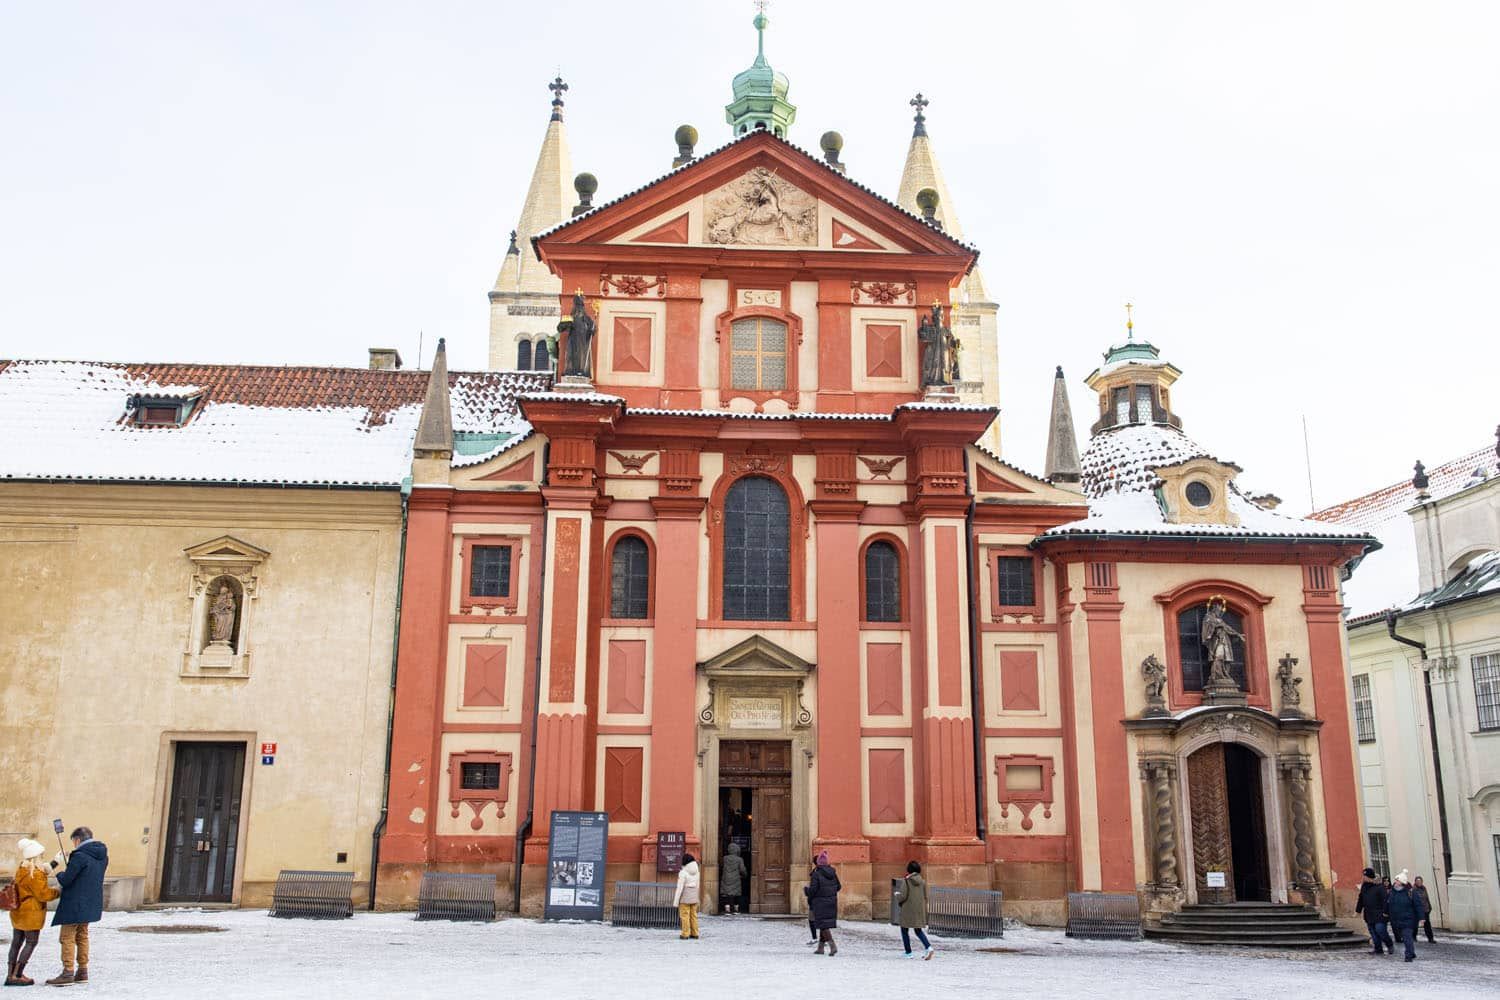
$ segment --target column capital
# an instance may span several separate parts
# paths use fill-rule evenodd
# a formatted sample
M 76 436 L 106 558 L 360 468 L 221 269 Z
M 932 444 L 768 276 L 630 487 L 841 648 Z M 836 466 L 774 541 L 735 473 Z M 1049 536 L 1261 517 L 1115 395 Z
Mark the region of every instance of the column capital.
M 707 504 L 706 497 L 692 496 L 659 495 L 650 498 L 650 502 L 659 520 L 698 520 Z
M 829 523 L 842 522 L 857 522 L 863 511 L 867 505 L 866 501 L 847 499 L 816 499 L 808 502 L 808 506 L 819 522 Z

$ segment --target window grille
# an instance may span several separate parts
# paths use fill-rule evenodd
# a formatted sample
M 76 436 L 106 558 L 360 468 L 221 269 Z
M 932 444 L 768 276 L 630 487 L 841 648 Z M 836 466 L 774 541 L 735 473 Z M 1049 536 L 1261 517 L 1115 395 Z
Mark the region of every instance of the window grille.
M 1370 832 L 1368 835 L 1371 859 L 1370 867 L 1376 871 L 1378 877 L 1387 878 L 1391 875 L 1387 835 L 1383 833 Z
M 1367 673 L 1353 676 L 1353 693 L 1357 738 L 1359 743 L 1376 743 L 1376 734 L 1370 681 Z
M 1500 652 L 1471 657 L 1471 662 L 1475 691 L 1478 726 L 1481 731 L 1500 729 Z
M 469 594 L 474 597 L 510 597 L 511 546 L 485 546 L 475 545 L 471 551 Z
M 1031 607 L 1036 604 L 1035 589 L 1035 560 L 1028 556 L 1015 557 L 1002 556 L 997 559 L 997 574 L 998 604 L 1003 607 Z
M 773 319 L 752 316 L 735 320 L 731 325 L 730 364 L 730 382 L 733 389 L 760 390 L 782 390 L 787 388 L 788 328 L 786 324 Z
M 498 790 L 500 777 L 500 763 L 464 762 L 461 765 L 461 788 L 467 790 Z
M 894 545 L 886 541 L 874 541 L 865 549 L 865 620 L 871 622 L 899 622 L 901 618 L 901 589 L 899 556 Z
M 627 536 L 619 539 L 614 545 L 611 564 L 611 588 L 610 617 L 618 619 L 643 619 L 648 616 L 650 580 L 649 551 L 645 540 L 634 536 Z
M 789 506 L 786 494 L 777 483 L 764 477 L 754 476 L 741 479 L 731 486 L 725 500 L 723 536 L 723 615 L 726 620 L 778 621 L 789 620 L 790 588 L 790 547 Z
M 1183 610 L 1178 617 L 1178 631 L 1179 653 L 1184 691 L 1203 691 L 1212 669 L 1209 654 L 1203 640 L 1202 628 L 1207 608 L 1207 603 Z M 1231 638 L 1232 655 L 1228 664 L 1228 671 L 1240 690 L 1247 690 L 1246 653 L 1243 639 Z M 1241 615 L 1226 608 L 1222 614 L 1224 622 L 1238 633 L 1244 635 L 1244 624 Z

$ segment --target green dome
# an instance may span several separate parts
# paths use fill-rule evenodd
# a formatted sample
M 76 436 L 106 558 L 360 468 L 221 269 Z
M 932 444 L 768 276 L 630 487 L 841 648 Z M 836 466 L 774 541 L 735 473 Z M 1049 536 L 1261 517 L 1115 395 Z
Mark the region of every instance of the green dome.
M 758 49 L 756 58 L 750 67 L 735 76 L 732 84 L 733 100 L 726 108 L 726 121 L 733 127 L 736 137 L 764 127 L 783 139 L 795 118 L 796 108 L 787 99 L 789 83 L 785 74 L 775 71 L 766 60 L 764 52 L 764 32 L 770 21 L 762 12 L 754 18 L 753 24 L 758 33 Z

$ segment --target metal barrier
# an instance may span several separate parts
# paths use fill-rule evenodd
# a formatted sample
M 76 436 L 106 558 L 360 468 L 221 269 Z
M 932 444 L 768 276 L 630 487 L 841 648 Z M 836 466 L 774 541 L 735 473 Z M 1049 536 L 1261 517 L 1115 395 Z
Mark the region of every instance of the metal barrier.
M 282 870 L 278 875 L 269 916 L 332 919 L 352 917 L 353 872 L 333 872 L 298 870 Z
M 1066 936 L 1072 938 L 1106 940 L 1138 940 L 1142 938 L 1142 924 L 1138 897 L 1134 894 L 1112 894 L 1096 892 L 1076 892 L 1068 894 L 1068 906 Z
M 611 923 L 616 926 L 667 929 L 677 929 L 679 925 L 677 908 L 674 902 L 676 883 L 626 882 L 615 882 L 612 902 Z
M 945 935 L 976 937 L 1003 937 L 1002 892 L 998 891 L 932 886 L 927 887 L 927 905 L 928 929 Z
M 496 917 L 495 893 L 496 877 L 492 874 L 465 874 L 425 871 L 420 884 L 417 919 L 422 920 L 493 921 Z

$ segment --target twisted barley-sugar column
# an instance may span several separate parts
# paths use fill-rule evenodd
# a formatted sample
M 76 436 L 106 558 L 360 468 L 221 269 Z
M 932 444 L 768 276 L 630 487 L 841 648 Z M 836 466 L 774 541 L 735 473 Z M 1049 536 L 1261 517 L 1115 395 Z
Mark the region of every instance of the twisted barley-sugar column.
M 1288 770 L 1291 798 L 1295 880 L 1298 885 L 1311 886 L 1316 884 L 1317 877 L 1314 867 L 1312 820 L 1308 796 L 1307 767 L 1293 764 Z
M 1159 885 L 1175 887 L 1179 884 L 1177 870 L 1175 820 L 1169 780 L 1170 768 L 1166 763 L 1155 763 L 1151 768 L 1156 832 L 1155 857 L 1157 881 Z

